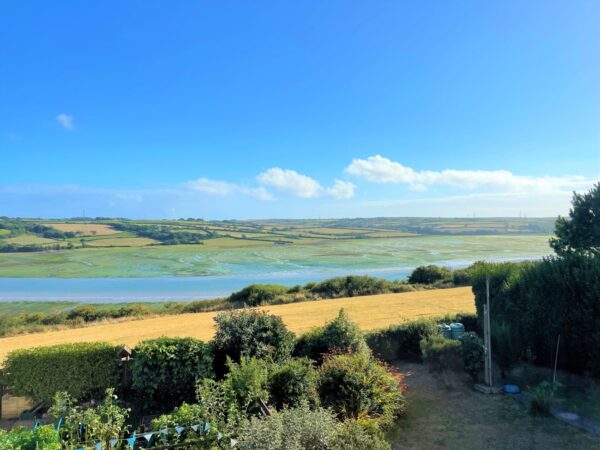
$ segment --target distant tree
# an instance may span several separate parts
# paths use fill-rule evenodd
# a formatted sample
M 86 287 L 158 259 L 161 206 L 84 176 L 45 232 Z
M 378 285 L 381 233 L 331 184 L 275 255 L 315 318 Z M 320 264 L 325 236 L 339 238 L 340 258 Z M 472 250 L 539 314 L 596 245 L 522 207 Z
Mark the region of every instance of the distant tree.
M 557 254 L 562 255 L 573 253 L 592 254 L 600 254 L 600 182 L 597 182 L 589 192 L 582 194 L 573 193 L 572 206 L 568 218 L 558 216 L 555 225 L 555 231 L 556 237 L 550 239 L 550 244 Z

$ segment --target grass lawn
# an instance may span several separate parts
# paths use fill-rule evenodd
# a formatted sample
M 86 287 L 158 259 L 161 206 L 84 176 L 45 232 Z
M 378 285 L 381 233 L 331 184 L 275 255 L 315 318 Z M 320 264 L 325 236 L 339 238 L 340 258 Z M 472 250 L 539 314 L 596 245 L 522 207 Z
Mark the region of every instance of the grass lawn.
M 398 421 L 396 427 L 389 435 L 394 449 L 460 449 L 465 450 L 478 449 L 508 449 L 512 450 L 529 449 L 591 449 L 600 448 L 600 438 L 551 418 L 532 418 L 523 407 L 507 395 L 486 396 L 473 390 L 468 376 L 452 378 L 452 383 L 444 383 L 440 376 L 430 374 L 426 366 L 421 364 L 399 362 L 393 365 L 403 372 L 409 374 L 405 380 L 407 384 L 409 405 L 406 415 Z
M 358 323 L 364 331 L 377 329 L 423 317 L 439 316 L 462 312 L 474 312 L 474 299 L 470 287 L 447 289 L 324 300 L 262 307 L 260 309 L 282 317 L 289 329 L 296 333 L 303 333 L 332 319 L 337 315 L 340 308 L 344 308 L 348 313 L 350 318 Z M 19 348 L 26 348 L 72 342 L 102 341 L 133 346 L 142 340 L 165 336 L 195 337 L 206 341 L 211 339 L 214 333 L 214 323 L 213 319 L 216 313 L 184 314 L 93 325 L 82 328 L 68 329 L 9 337 L 0 339 L 0 363 L 10 351 Z

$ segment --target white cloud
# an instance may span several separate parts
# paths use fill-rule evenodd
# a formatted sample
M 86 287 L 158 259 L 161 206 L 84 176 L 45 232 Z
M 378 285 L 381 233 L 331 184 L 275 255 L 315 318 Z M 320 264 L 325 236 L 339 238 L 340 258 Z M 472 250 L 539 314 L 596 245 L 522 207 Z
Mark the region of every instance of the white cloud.
M 347 173 L 372 182 L 381 183 L 398 183 L 407 184 L 411 190 L 424 191 L 431 185 L 445 185 L 469 189 L 485 188 L 508 192 L 551 192 L 588 186 L 592 182 L 580 176 L 545 177 L 518 176 L 506 170 L 458 170 L 448 169 L 441 171 L 418 171 L 376 154 L 366 159 L 354 159 L 346 169 Z
M 354 195 L 355 185 L 350 182 L 340 180 L 336 180 L 333 186 L 329 188 L 325 189 L 326 195 L 335 199 L 351 199 Z
M 57 115 L 55 119 L 64 129 L 68 131 L 72 131 L 74 128 L 74 117 L 64 113 L 62 113 Z
M 249 196 L 256 199 L 266 201 L 273 199 L 272 195 L 263 187 L 251 188 L 219 180 L 213 180 L 206 178 L 198 178 L 200 179 L 189 181 L 184 185 L 190 190 L 223 197 L 238 193 Z
M 301 198 L 330 197 L 336 199 L 348 199 L 353 197 L 355 187 L 352 183 L 340 180 L 336 180 L 333 186 L 324 189 L 316 180 L 292 170 L 275 167 L 267 170 L 256 177 L 260 184 L 269 186 L 282 192 L 290 194 Z
M 307 198 L 317 197 L 320 193 L 322 189 L 317 181 L 307 176 L 300 174 L 293 170 L 286 170 L 275 167 L 267 170 L 257 176 L 258 181 L 262 184 L 272 187 L 280 191 L 288 193 L 298 197 Z

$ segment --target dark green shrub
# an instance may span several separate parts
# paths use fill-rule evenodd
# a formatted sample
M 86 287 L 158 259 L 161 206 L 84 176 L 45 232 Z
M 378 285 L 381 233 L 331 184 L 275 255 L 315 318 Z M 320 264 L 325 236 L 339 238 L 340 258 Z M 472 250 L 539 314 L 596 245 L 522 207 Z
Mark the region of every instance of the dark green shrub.
M 103 343 L 75 343 L 29 349 L 21 349 L 13 351 L 7 356 L 4 366 L 4 371 L 6 375 L 6 384 L 10 386 L 15 394 L 26 396 L 49 405 L 57 392 L 63 391 L 83 401 L 102 396 L 107 388 L 120 386 L 120 370 L 117 354 L 122 347 Z
M 279 412 L 275 411 L 272 416 L 262 418 L 254 417 L 239 430 L 239 441 L 236 447 L 242 450 L 302 450 L 306 449 L 317 450 L 331 449 L 330 443 L 338 433 L 338 423 L 331 411 L 321 409 L 311 410 L 305 406 L 300 408 L 286 409 Z M 352 447 L 343 447 L 348 450 Z
M 484 369 L 484 354 L 485 354 L 483 341 L 476 333 L 468 332 L 459 338 L 461 349 L 463 364 L 465 371 L 476 381 L 479 379 L 481 374 Z
M 231 302 L 243 303 L 244 304 L 253 307 L 273 303 L 277 298 L 288 294 L 289 290 L 287 287 L 278 285 L 260 284 L 254 284 L 244 288 L 241 290 L 230 295 L 228 299 Z
M 61 450 L 61 445 L 57 442 L 56 435 L 56 430 L 49 424 L 44 426 L 40 426 L 33 430 L 20 427 L 14 428 L 10 431 L 0 430 L 0 450 Z
M 433 320 L 422 319 L 416 321 L 404 323 L 404 324 L 392 326 L 386 329 L 380 330 L 367 334 L 365 338 L 368 345 L 378 357 L 389 361 L 397 359 L 421 360 L 421 354 L 420 343 L 422 339 L 431 335 L 437 333 L 437 323 Z
M 407 282 L 414 284 L 432 284 L 439 281 L 451 278 L 451 274 L 450 270 L 444 267 L 433 265 L 428 265 L 426 266 L 422 266 L 415 268 L 409 277 Z
M 452 272 L 452 281 L 455 286 L 467 286 L 471 284 L 471 274 L 468 268 L 463 269 L 457 269 Z
M 447 339 L 437 333 L 422 339 L 420 345 L 424 362 L 428 364 L 433 371 L 442 373 L 451 370 L 458 370 L 462 365 L 461 344 L 456 340 Z
M 503 371 L 508 369 L 514 365 L 519 359 L 519 350 L 521 347 L 517 333 L 509 323 L 502 321 L 492 321 L 491 326 L 491 338 L 494 358 Z
M 253 358 L 242 358 L 239 363 L 229 362 L 228 367 L 228 371 L 223 382 L 228 385 L 235 401 L 240 409 L 248 415 L 258 414 L 260 411 L 260 400 L 266 404 L 269 400 L 268 379 L 270 366 L 269 362 L 261 359 Z
M 216 324 L 216 331 L 213 343 L 215 370 L 218 376 L 223 376 L 226 371 L 226 362 L 228 356 L 235 362 L 239 362 L 242 355 L 247 357 L 270 358 L 277 362 L 281 362 L 290 357 L 295 343 L 294 335 L 287 329 L 281 318 L 261 311 L 249 310 L 240 310 L 236 311 L 219 313 L 215 318 Z
M 378 294 L 392 291 L 393 283 L 384 279 L 381 279 L 368 276 L 362 276 L 353 275 L 328 279 L 310 286 L 306 284 L 305 288 L 311 292 L 325 298 L 330 298 L 347 297 Z
M 345 311 L 341 309 L 336 319 L 328 323 L 323 328 L 317 328 L 301 336 L 298 340 L 295 352 L 296 356 L 304 356 L 312 359 L 320 364 L 323 360 L 324 355 L 331 353 L 335 353 L 358 352 L 371 354 L 367 345 L 360 327 L 349 319 Z
M 530 389 L 531 398 L 529 410 L 532 415 L 539 416 L 549 416 L 553 400 L 556 392 L 560 385 L 559 383 L 552 383 L 547 381 L 543 381 L 535 387 Z
M 313 362 L 305 358 L 294 358 L 288 360 L 281 365 L 275 366 L 269 378 L 269 389 L 271 396 L 271 402 L 278 410 L 285 406 L 292 407 L 296 407 L 305 404 L 312 406 L 318 405 L 317 382 L 317 373 L 313 366 Z
M 372 358 L 364 354 L 356 353 L 355 354 L 339 355 L 331 357 L 324 362 L 319 372 L 318 390 L 323 407 L 331 408 L 337 414 L 340 419 L 348 419 L 367 418 L 376 419 L 385 425 L 391 424 L 395 418 L 405 410 L 405 401 L 399 381 L 382 365 Z
M 197 380 L 213 376 L 212 367 L 212 357 L 209 347 L 201 341 L 191 338 L 170 338 L 165 337 L 141 342 L 135 349 L 133 354 L 132 377 L 132 388 L 138 402 L 148 411 L 168 411 L 184 402 L 192 402 L 195 398 L 195 388 Z

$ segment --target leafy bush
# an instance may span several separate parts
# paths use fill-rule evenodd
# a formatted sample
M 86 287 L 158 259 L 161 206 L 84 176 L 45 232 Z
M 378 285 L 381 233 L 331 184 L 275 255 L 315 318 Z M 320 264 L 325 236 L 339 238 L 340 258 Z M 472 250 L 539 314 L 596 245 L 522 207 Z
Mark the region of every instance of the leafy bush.
M 0 450 L 59 450 L 62 446 L 57 442 L 56 435 L 56 430 L 49 424 L 44 426 L 40 426 L 33 430 L 20 427 L 8 431 L 0 430 Z
M 367 426 L 370 424 L 363 420 L 347 420 L 341 424 L 336 435 L 331 441 L 328 448 L 331 450 L 391 450 L 390 444 L 386 442 L 382 434 L 379 430 L 377 426 Z
M 451 277 L 451 273 L 449 269 L 442 267 L 434 265 L 428 265 L 426 266 L 422 266 L 415 268 L 409 277 L 408 280 L 409 283 L 418 284 L 432 284 L 441 280 L 449 279 Z
M 230 295 L 228 299 L 231 302 L 241 303 L 253 307 L 273 303 L 278 297 L 286 295 L 289 290 L 287 287 L 278 285 L 260 284 L 254 284 L 244 288 L 241 290 Z
M 48 412 L 51 417 L 62 420 L 62 425 L 60 429 L 60 438 L 66 448 L 79 448 L 87 445 L 91 446 L 100 441 L 105 448 L 111 448 L 110 443 L 111 439 L 119 438 L 128 431 L 126 423 L 130 411 L 120 406 L 114 393 L 114 389 L 107 389 L 104 400 L 97 405 L 89 408 L 74 406 L 76 400 L 64 392 L 56 394 L 54 403 Z
M 240 429 L 237 447 L 242 450 L 302 450 L 306 449 L 317 450 L 323 450 L 331 448 L 329 444 L 338 432 L 338 423 L 331 411 L 322 409 L 311 410 L 306 406 L 297 408 L 285 409 L 279 412 L 275 411 L 271 416 L 262 418 L 254 417 Z M 353 447 L 342 447 L 350 450 Z
M 420 360 L 421 356 L 420 343 L 422 339 L 431 335 L 437 332 L 437 323 L 433 320 L 422 319 L 415 321 L 409 322 L 399 325 L 390 326 L 386 329 L 375 331 L 366 335 L 366 341 L 368 345 L 378 357 L 382 358 L 389 361 L 399 359 Z
M 120 369 L 116 354 L 121 347 L 104 343 L 75 343 L 29 349 L 21 349 L 13 351 L 7 356 L 4 367 L 6 378 L 6 384 L 10 385 L 15 394 L 26 396 L 49 405 L 57 392 L 64 391 L 81 400 L 87 400 L 101 396 L 107 388 L 120 386 Z
M 600 305 L 597 300 L 600 296 L 600 256 L 594 255 L 585 256 L 574 254 L 558 258 L 547 258 L 540 262 L 490 264 L 480 263 L 474 271 L 473 286 L 479 319 L 483 320 L 483 305 L 485 301 L 485 276 L 490 275 L 490 291 L 491 315 L 496 325 L 501 324 L 499 333 L 510 333 L 501 340 L 497 340 L 498 332 L 491 334 L 501 352 L 495 352 L 502 364 L 509 364 L 518 359 L 526 357 L 540 365 L 553 366 L 557 336 L 561 334 L 561 345 L 558 363 L 560 367 L 578 373 L 589 371 L 596 376 L 600 376 L 600 333 L 597 328 L 600 321 Z
M 510 368 L 512 366 L 519 360 L 519 350 L 522 346 L 519 342 L 519 338 L 517 333 L 509 323 L 502 321 L 492 321 L 491 326 L 491 336 L 494 359 L 496 360 L 503 371 Z
M 467 286 L 471 284 L 471 274 L 468 268 L 464 269 L 457 269 L 452 272 L 452 281 L 455 286 Z
M 242 310 L 221 313 L 216 316 L 216 332 L 213 342 L 215 370 L 218 376 L 223 376 L 226 370 L 226 363 L 227 357 L 238 363 L 243 355 L 247 357 L 270 358 L 277 362 L 281 362 L 290 357 L 295 343 L 294 335 L 287 329 L 281 318 L 264 312 L 252 310 Z
M 559 383 L 553 383 L 546 381 L 545 380 L 530 390 L 531 395 L 531 399 L 529 411 L 532 415 L 539 416 L 549 416 L 552 403 L 556 392 L 560 385 Z
M 164 337 L 142 342 L 134 349 L 132 371 L 132 388 L 140 404 L 148 411 L 167 411 L 184 402 L 192 402 L 195 397 L 196 380 L 213 376 L 212 367 L 212 357 L 209 347 L 201 341 L 191 338 L 170 338 Z
M 341 277 L 331 278 L 315 284 L 306 285 L 305 288 L 311 292 L 319 295 L 325 298 L 349 297 L 365 295 L 371 295 L 389 292 L 392 290 L 393 283 L 387 280 L 368 276 L 360 276 L 352 275 Z
M 304 404 L 312 406 L 318 405 L 317 382 L 317 373 L 311 360 L 303 358 L 295 358 L 287 361 L 279 366 L 275 366 L 272 373 L 269 378 L 269 389 L 271 396 L 271 401 L 278 410 L 285 406 L 292 407 L 297 407 Z
M 462 359 L 461 354 L 461 345 L 459 341 L 444 338 L 441 334 L 434 334 L 421 340 L 420 346 L 421 348 L 423 359 L 430 367 L 433 371 L 440 372 L 445 372 L 449 370 L 458 370 L 461 366 Z
M 298 340 L 295 352 L 296 356 L 303 356 L 308 357 L 316 361 L 320 364 L 323 360 L 324 355 L 331 353 L 336 353 L 357 352 L 371 354 L 367 345 L 360 327 L 349 319 L 345 311 L 341 309 L 336 319 L 328 323 L 323 327 L 315 329 L 301 336 Z
M 230 387 L 230 391 L 233 395 L 233 399 L 238 405 L 240 410 L 245 412 L 249 416 L 260 412 L 260 403 L 261 399 L 265 404 L 269 401 L 268 379 L 270 364 L 264 360 L 253 358 L 247 359 L 243 357 L 239 363 L 229 362 L 228 367 L 229 369 L 224 381 Z
M 468 332 L 459 338 L 464 368 L 467 373 L 476 381 L 478 380 L 484 368 L 484 346 L 483 341 L 476 333 Z
M 377 420 L 386 425 L 392 423 L 395 417 L 405 410 L 405 401 L 399 381 L 382 365 L 372 358 L 364 354 L 356 353 L 355 354 L 341 355 L 334 356 L 326 360 L 320 369 L 318 389 L 323 407 L 330 407 L 341 419 L 372 418 Z

